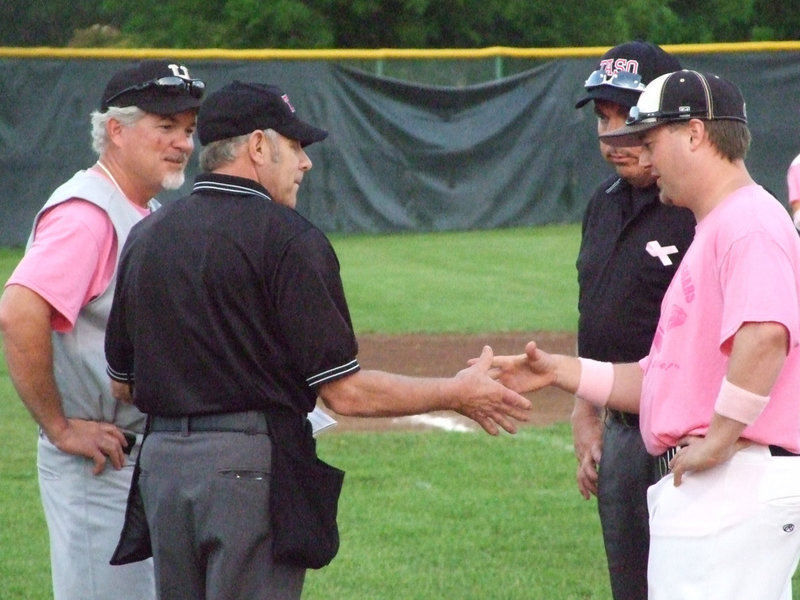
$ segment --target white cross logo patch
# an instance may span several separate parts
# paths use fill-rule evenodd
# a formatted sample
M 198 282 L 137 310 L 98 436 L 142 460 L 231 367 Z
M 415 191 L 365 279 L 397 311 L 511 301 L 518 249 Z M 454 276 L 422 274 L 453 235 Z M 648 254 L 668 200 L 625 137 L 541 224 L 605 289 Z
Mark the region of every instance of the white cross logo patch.
M 671 245 L 662 247 L 658 241 L 655 240 L 647 242 L 646 246 L 646 250 L 651 256 L 659 258 L 663 266 L 669 266 L 674 264 L 668 255 L 679 252 L 675 245 Z

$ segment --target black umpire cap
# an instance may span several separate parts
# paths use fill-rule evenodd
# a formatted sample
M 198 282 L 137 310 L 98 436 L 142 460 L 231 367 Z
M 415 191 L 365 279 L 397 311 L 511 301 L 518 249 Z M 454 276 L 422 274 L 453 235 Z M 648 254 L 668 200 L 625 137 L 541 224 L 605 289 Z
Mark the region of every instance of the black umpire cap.
M 296 111 L 287 94 L 276 86 L 260 83 L 234 81 L 211 94 L 205 101 L 198 114 L 197 128 L 199 141 L 204 146 L 212 142 L 235 137 L 270 128 L 287 138 L 298 141 L 304 147 L 312 143 L 324 140 L 329 133 L 300 120 L 296 115 Z

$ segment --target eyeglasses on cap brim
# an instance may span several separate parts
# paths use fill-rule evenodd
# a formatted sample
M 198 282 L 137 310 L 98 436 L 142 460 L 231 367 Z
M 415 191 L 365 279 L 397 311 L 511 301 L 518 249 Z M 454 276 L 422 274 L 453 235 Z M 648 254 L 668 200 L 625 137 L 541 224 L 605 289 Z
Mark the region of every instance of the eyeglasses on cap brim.
M 641 91 L 645 89 L 645 85 L 642 81 L 641 75 L 627 71 L 618 71 L 614 73 L 609 73 L 602 69 L 598 69 L 591 73 L 585 82 L 584 87 L 590 89 L 602 85 L 606 85 L 622 89 L 637 91 Z
M 115 100 L 126 94 L 139 91 L 156 88 L 159 92 L 176 95 L 185 93 L 194 98 L 199 99 L 203 97 L 205 90 L 205 84 L 202 80 L 196 79 L 187 79 L 177 76 L 167 76 L 148 81 L 143 83 L 130 86 L 116 93 L 106 100 L 105 105 L 108 106 Z

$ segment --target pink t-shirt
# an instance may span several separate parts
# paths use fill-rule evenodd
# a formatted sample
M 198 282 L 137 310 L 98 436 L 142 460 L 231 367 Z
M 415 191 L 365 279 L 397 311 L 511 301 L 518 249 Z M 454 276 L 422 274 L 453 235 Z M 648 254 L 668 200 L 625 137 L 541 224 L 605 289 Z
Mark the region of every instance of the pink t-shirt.
M 104 210 L 90 202 L 76 198 L 57 205 L 45 212 L 38 221 L 33 242 L 5 285 L 17 284 L 29 288 L 47 301 L 54 308 L 50 326 L 56 331 L 63 332 L 71 330 L 81 308 L 104 291 L 113 277 L 117 254 L 117 241 L 113 225 Z M 138 208 L 144 216 L 150 212 L 146 209 Z
M 787 173 L 788 197 L 789 203 L 800 202 L 800 154 L 792 162 Z
M 659 323 L 649 355 L 641 364 L 645 371 L 642 391 L 640 423 L 645 444 L 650 454 L 660 454 L 687 434 L 705 435 L 713 415 L 716 398 L 727 369 L 732 337 L 745 322 L 776 322 L 785 325 L 790 337 L 790 353 L 771 394 L 767 407 L 754 424 L 744 430 L 743 437 L 759 443 L 779 445 L 794 452 L 800 452 L 800 255 L 800 239 L 784 208 L 761 187 L 753 185 L 736 190 L 697 225 L 695 237 L 664 296 Z

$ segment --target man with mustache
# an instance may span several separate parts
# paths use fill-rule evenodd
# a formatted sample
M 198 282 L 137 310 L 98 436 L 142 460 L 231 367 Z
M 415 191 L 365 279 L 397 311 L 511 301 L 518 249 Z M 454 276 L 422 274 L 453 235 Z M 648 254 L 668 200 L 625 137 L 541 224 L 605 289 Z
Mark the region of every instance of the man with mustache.
M 92 143 L 99 160 L 56 189 L 36 216 L 25 254 L 8 282 L 0 302 L 0 323 L 9 371 L 16 390 L 39 427 L 38 465 L 41 496 L 50 535 L 53 592 L 55 600 L 143 600 L 156 597 L 152 561 L 116 568 L 108 564 L 121 531 L 131 477 L 146 419 L 135 407 L 117 402 L 111 395 L 105 369 L 103 340 L 116 280 L 118 256 L 133 225 L 159 206 L 153 196 L 164 189 L 177 189 L 184 183 L 184 170 L 192 150 L 196 116 L 205 87 L 202 81 L 191 78 L 185 66 L 165 60 L 148 60 L 114 74 L 104 90 L 99 108 L 91 114 Z
M 600 154 L 616 171 L 600 184 L 590 200 L 583 221 L 581 246 L 577 262 L 579 289 L 578 353 L 583 356 L 606 361 L 633 361 L 646 354 L 657 324 L 661 299 L 694 233 L 694 221 L 690 210 L 669 208 L 659 202 L 659 191 L 649 167 L 639 165 L 640 146 L 614 147 L 599 139 Z M 646 488 L 657 481 L 653 458 L 647 452 L 640 436 L 638 415 L 610 409 L 602 410 L 576 397 L 572 418 L 574 445 L 579 464 L 577 476 L 579 491 L 587 499 L 596 494 L 614 600 L 647 600 L 647 569 L 649 538 Z M 619 45 L 606 52 L 585 82 L 585 96 L 575 105 L 578 109 L 593 100 L 598 136 L 622 126 L 646 84 L 659 75 L 681 68 L 677 59 L 650 42 L 634 41 Z M 677 250 L 662 261 L 646 249 L 651 242 Z
M 150 419 L 140 459 L 141 478 L 132 491 L 139 492 L 149 531 L 160 600 L 300 598 L 306 569 L 327 565 L 339 549 L 335 517 L 343 473 L 319 460 L 307 417 L 320 397 L 328 408 L 347 416 L 388 417 L 451 409 L 473 419 L 491 434 L 517 431 L 512 419 L 527 420 L 530 401 L 500 386 L 486 374 L 492 357 L 487 346 L 477 364 L 449 378 L 419 378 L 362 368 L 357 357 L 358 347 L 334 250 L 324 233 L 295 210 L 298 188 L 313 165 L 305 148 L 325 139 L 329 133 L 300 119 L 288 94 L 272 84 L 235 81 L 208 95 L 197 117 L 201 169 L 191 193 L 133 228 L 121 256 L 119 278 L 105 339 L 108 368 L 117 398 L 134 402 Z M 131 561 L 148 555 L 142 544 Z

